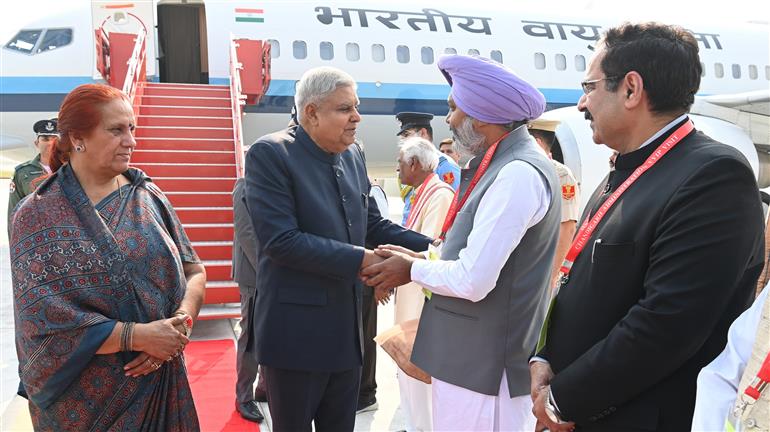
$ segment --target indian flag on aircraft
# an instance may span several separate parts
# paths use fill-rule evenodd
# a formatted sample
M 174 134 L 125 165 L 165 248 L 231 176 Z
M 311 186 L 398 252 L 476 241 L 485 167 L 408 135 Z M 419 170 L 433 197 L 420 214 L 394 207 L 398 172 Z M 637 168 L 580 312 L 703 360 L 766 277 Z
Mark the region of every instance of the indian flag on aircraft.
M 235 21 L 238 22 L 263 23 L 264 21 L 263 9 L 237 8 L 235 8 Z

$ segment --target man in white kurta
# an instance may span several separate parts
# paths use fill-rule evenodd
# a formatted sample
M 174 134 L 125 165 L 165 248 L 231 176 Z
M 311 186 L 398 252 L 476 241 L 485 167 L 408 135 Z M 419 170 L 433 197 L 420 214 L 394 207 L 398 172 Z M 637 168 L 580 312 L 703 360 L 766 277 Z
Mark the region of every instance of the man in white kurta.
M 447 211 L 451 204 L 454 193 L 453 188 L 440 179 L 434 172 L 439 160 L 438 153 L 430 142 L 420 137 L 411 137 L 401 142 L 398 161 L 398 173 L 401 184 L 412 186 L 415 190 L 415 199 L 406 224 L 407 228 L 433 238 L 439 236 Z M 407 431 L 428 431 L 433 430 L 431 419 L 431 385 L 415 379 L 398 370 L 398 378 L 402 412 L 404 413 Z M 425 299 L 422 287 L 414 283 L 410 283 L 397 288 L 395 294 L 395 324 L 401 324 L 407 321 L 419 319 Z
M 443 56 L 437 64 L 452 86 L 447 120 L 459 150 L 472 158 L 463 174 L 456 211 L 449 210 L 446 241 L 430 259 L 398 248 L 378 248 L 377 252 L 390 251 L 387 260 L 362 271 L 367 283 L 381 290 L 412 280 L 428 290 L 431 296 L 423 309 L 411 361 L 432 376 L 433 428 L 438 431 L 532 431 L 535 425 L 525 361 L 536 341 L 536 330 L 544 318 L 548 295 L 548 282 L 558 234 L 560 203 L 554 199 L 559 184 L 553 167 L 526 130 L 526 122 L 541 115 L 546 103 L 539 92 L 504 66 L 482 57 Z
M 728 341 L 724 351 L 701 371 L 698 377 L 696 403 L 692 427 L 692 432 L 715 431 L 725 431 L 725 422 L 739 395 L 746 386 L 745 382 L 754 377 L 744 377 L 751 368 L 754 376 L 766 355 L 770 344 L 770 301 L 767 296 L 769 290 L 766 286 L 755 300 L 752 306 L 737 318 L 730 327 L 728 334 Z M 763 415 L 756 412 L 750 419 L 744 419 L 744 423 L 753 423 L 754 427 L 744 427 L 748 431 L 769 431 L 768 405 L 770 407 L 770 389 L 765 389 L 760 400 L 755 403 L 757 411 L 765 410 Z

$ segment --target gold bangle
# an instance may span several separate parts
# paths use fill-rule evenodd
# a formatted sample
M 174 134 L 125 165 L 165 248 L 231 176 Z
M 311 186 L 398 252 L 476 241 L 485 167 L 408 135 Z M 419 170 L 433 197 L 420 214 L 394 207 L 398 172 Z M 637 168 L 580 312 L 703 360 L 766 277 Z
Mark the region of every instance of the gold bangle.
M 129 352 L 133 351 L 133 339 L 135 323 L 133 322 L 128 323 L 129 327 L 127 334 L 128 332 L 126 346 L 126 351 Z
M 125 336 L 127 328 L 127 323 L 120 322 L 121 325 L 119 339 L 119 344 L 118 351 L 120 352 L 124 352 L 125 350 Z
M 191 334 L 191 328 L 186 321 L 184 321 L 180 324 L 183 326 L 185 336 L 189 338 Z
M 135 322 L 124 322 L 121 331 L 120 339 L 119 344 L 119 350 L 122 352 L 128 352 L 132 351 L 133 334 L 134 326 Z
M 187 319 L 181 323 L 185 331 L 185 336 L 188 337 L 191 335 L 192 327 L 194 322 L 191 315 L 186 311 L 182 309 L 178 309 L 174 314 L 174 316 L 187 316 Z

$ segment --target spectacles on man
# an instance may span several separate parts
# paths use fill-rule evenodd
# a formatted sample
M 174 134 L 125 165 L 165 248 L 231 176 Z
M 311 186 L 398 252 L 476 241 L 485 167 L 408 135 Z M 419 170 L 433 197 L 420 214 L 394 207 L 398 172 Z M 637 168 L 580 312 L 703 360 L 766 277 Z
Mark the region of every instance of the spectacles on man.
M 582 81 L 581 86 L 585 94 L 588 94 L 596 88 L 596 84 L 604 80 L 610 81 L 615 80 L 619 77 L 615 76 L 612 76 L 610 77 L 605 77 L 597 79 L 591 80 Z

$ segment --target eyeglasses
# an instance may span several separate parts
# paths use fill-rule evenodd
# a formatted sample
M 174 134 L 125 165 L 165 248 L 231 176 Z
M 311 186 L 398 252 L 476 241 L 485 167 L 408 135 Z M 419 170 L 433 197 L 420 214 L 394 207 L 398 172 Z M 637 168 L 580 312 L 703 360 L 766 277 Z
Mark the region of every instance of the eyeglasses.
M 610 81 L 615 80 L 619 77 L 615 76 L 607 77 L 591 80 L 582 81 L 581 86 L 585 94 L 589 93 L 595 89 L 598 82 L 605 80 Z

